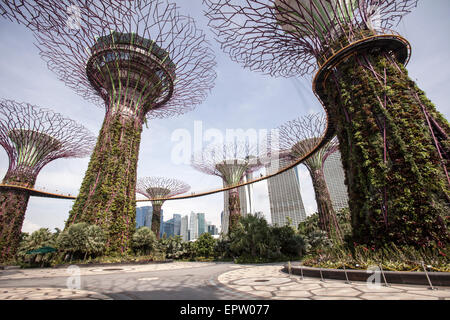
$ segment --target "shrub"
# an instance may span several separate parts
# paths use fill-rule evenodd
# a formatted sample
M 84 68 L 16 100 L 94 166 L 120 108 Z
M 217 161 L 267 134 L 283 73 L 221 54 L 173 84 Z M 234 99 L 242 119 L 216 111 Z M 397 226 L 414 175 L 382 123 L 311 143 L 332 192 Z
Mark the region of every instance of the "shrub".
M 148 254 L 156 248 L 156 244 L 157 240 L 155 235 L 151 229 L 145 226 L 143 226 L 138 229 L 134 234 L 132 240 L 132 247 L 135 252 L 142 254 Z
M 305 244 L 302 236 L 296 232 L 296 230 L 290 226 L 276 227 L 271 227 L 263 217 L 255 215 L 248 215 L 240 219 L 238 226 L 230 233 L 228 242 L 222 239 L 221 246 L 229 248 L 230 254 L 237 262 L 254 262 L 254 263 L 284 260 L 300 257 L 303 253 Z
M 262 217 L 254 215 L 247 215 L 239 220 L 239 223 L 229 235 L 230 241 L 230 248 L 231 254 L 235 257 L 244 256 L 259 257 L 268 259 L 276 253 L 275 244 L 271 236 L 270 228 L 266 220 Z
M 294 258 L 302 256 L 305 251 L 305 242 L 302 236 L 296 233 L 294 229 L 291 226 L 287 225 L 282 227 L 272 227 L 272 233 L 274 237 L 274 240 L 277 246 L 279 254 L 289 258 Z
M 213 238 L 211 234 L 207 233 L 203 233 L 194 243 L 194 248 L 196 256 L 208 258 L 214 256 L 215 251 L 214 251 L 216 244 L 216 240 Z
M 184 246 L 183 241 L 180 236 L 175 236 L 173 237 L 165 238 L 161 238 L 159 241 L 159 250 L 165 253 L 166 258 L 171 259 L 179 259 L 185 256 L 189 252 L 185 249 L 189 249 L 185 244 Z
M 232 259 L 231 251 L 230 246 L 231 242 L 228 236 L 224 235 L 223 235 L 216 241 L 215 248 L 215 254 L 218 259 L 223 259 L 225 260 Z
M 85 259 L 88 255 L 91 257 L 101 255 L 104 251 L 106 247 L 106 236 L 103 230 L 99 226 L 93 225 L 89 225 L 86 223 L 78 223 L 70 226 L 59 235 L 57 239 L 57 245 L 59 250 L 69 255 L 71 260 L 74 258 Z

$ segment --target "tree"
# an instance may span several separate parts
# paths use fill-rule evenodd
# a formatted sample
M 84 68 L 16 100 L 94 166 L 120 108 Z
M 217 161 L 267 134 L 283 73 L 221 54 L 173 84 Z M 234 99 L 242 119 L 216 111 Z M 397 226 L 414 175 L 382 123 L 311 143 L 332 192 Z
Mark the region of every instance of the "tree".
M 214 256 L 215 251 L 214 250 L 216 245 L 216 241 L 212 236 L 211 234 L 207 233 L 203 233 L 194 243 L 195 251 L 197 256 L 202 257 L 206 257 L 206 258 Z
M 330 155 L 338 150 L 338 143 L 336 137 L 314 153 L 303 162 L 310 174 L 312 181 L 319 214 L 319 223 L 321 230 L 326 231 L 329 236 L 338 239 L 343 239 L 340 230 L 332 203 L 331 198 L 326 182 L 323 169 L 325 161 Z M 280 127 L 280 144 L 283 149 L 290 150 L 290 158 L 295 159 L 302 158 L 312 152 L 320 142 L 321 138 L 326 126 L 326 117 L 320 114 L 312 114 L 288 122 Z
M 301 236 L 295 232 L 294 228 L 288 225 L 280 227 L 272 227 L 271 231 L 279 253 L 280 254 L 289 258 L 295 258 L 300 256 L 304 253 L 305 249 L 305 242 L 302 236 Z
M 95 225 L 89 225 L 86 223 L 78 223 L 70 226 L 59 235 L 57 239 L 57 245 L 59 250 L 68 254 L 70 254 L 71 259 L 74 257 L 85 259 L 88 255 L 93 256 L 97 256 L 103 253 L 106 247 L 106 235 L 100 227 Z
M 28 252 L 39 249 L 45 247 L 49 247 L 56 248 L 56 240 L 59 233 L 52 233 L 49 229 L 45 228 L 41 228 L 30 235 L 23 233 L 21 234 L 22 239 L 19 245 L 16 257 L 17 261 L 33 265 L 34 263 L 38 263 L 41 265 L 48 263 L 52 259 L 54 255 L 53 253 L 35 254 L 29 254 Z
M 132 246 L 135 251 L 144 254 L 148 254 L 155 249 L 156 243 L 157 240 L 155 235 L 151 229 L 145 226 L 143 226 L 138 229 L 134 234 L 132 240 Z
M 271 236 L 270 228 L 266 220 L 262 217 L 249 214 L 241 219 L 235 230 L 230 233 L 230 250 L 233 256 L 247 256 L 263 258 L 268 258 L 276 252 L 273 240 Z

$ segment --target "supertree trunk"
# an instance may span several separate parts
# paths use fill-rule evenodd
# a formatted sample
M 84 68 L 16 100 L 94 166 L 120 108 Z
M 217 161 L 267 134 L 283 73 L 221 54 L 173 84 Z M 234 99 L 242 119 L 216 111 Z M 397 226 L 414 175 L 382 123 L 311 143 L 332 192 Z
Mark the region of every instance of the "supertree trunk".
M 138 117 L 131 117 L 119 111 L 114 112 L 110 110 L 107 113 L 78 196 L 70 213 L 66 226 L 79 222 L 84 222 L 96 224 L 104 228 L 108 235 L 108 252 L 124 252 L 130 247 L 131 236 L 135 229 L 135 195 L 137 175 L 137 166 L 140 140 L 143 120 Z
M 381 244 L 389 242 L 419 246 L 426 246 L 435 243 L 448 243 L 449 239 L 448 227 L 449 197 L 448 163 L 450 127 L 448 123 L 410 78 L 404 66 L 390 55 L 382 52 L 355 55 L 341 64 L 327 80 L 326 90 L 322 99 L 329 107 L 331 119 L 335 119 L 349 193 L 349 203 L 352 220 L 354 242 L 366 244 Z
M 152 202 L 152 209 L 153 207 L 152 216 L 152 220 L 151 229 L 156 236 L 157 239 L 160 239 L 161 214 L 162 203 L 158 202 L 154 201 L 156 202 Z
M 229 229 L 229 233 L 235 228 L 239 221 L 241 217 L 241 213 L 240 202 L 239 192 L 238 188 L 233 188 L 235 189 L 230 190 L 229 195 Z
M 6 188 L 0 191 L 0 261 L 3 262 L 9 260 L 15 256 L 20 242 L 21 231 L 30 195 L 28 191 L 24 190 Z M 36 179 L 32 177 L 8 173 L 3 181 L 3 184 L 21 185 L 29 187 L 33 187 Z
M 341 240 L 341 235 L 339 226 L 337 221 L 336 214 L 333 208 L 331 199 L 329 191 L 326 182 L 323 171 L 321 168 L 310 170 L 318 210 L 319 220 L 319 226 L 321 230 L 326 231 L 329 237 L 333 239 L 337 239 Z

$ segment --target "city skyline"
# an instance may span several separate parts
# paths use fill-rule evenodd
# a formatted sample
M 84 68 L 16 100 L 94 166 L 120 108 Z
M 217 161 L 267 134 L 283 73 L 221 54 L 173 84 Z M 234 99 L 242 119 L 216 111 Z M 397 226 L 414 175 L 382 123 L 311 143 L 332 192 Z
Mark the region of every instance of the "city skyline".
M 228 128 L 274 128 L 285 121 L 310 112 L 323 111 L 312 93 L 307 79 L 276 79 L 249 72 L 229 60 L 219 49 L 206 25 L 206 21 L 201 13 L 202 7 L 200 3 L 180 4 L 180 12 L 193 16 L 207 33 L 218 57 L 219 66 L 217 84 L 207 101 L 196 110 L 172 121 L 157 120 L 149 122 L 149 129 L 143 132 L 138 169 L 139 176 L 146 176 L 161 172 L 171 176 L 179 176 L 192 185 L 194 191 L 211 189 L 221 186 L 221 180 L 194 172 L 188 165 L 174 165 L 169 161 L 174 144 L 171 133 L 180 128 L 193 132 L 194 121 L 202 119 L 205 130 L 213 128 L 224 131 Z M 0 97 L 49 106 L 53 110 L 83 123 L 93 132 L 98 132 L 103 111 L 92 107 L 57 80 L 40 59 L 33 45 L 33 36 L 25 27 L 3 20 L 0 24 L 0 33 L 3 40 L 1 65 L 2 71 Z M 408 70 L 443 114 L 448 118 L 450 114 L 450 106 L 446 97 L 446 84 L 449 80 L 447 55 L 450 45 L 444 41 L 438 42 L 439 35 L 444 36 L 450 25 L 445 16 L 447 1 L 435 1 L 433 5 L 423 1 L 396 29 L 411 42 L 413 49 L 412 58 Z M 48 165 L 37 179 L 37 186 L 44 186 L 48 189 L 76 194 L 89 161 L 85 160 L 66 160 Z M 63 226 L 73 201 L 46 199 L 31 197 L 23 231 L 44 227 L 52 229 Z M 206 219 L 218 225 L 220 221 L 220 213 L 223 209 L 223 193 L 210 196 L 185 200 L 173 200 L 166 203 L 167 212 L 177 212 L 183 215 L 193 210 L 206 213 Z M 302 195 L 307 216 L 315 211 L 314 194 L 305 168 L 300 165 L 299 172 L 302 183 Z M 255 211 L 263 211 L 266 218 L 270 221 L 270 213 L 266 182 L 253 184 L 255 199 Z M 7 171 L 6 152 L 0 150 L 0 175 Z M 39 74 L 40 78 L 25 77 L 28 73 Z M 157 133 L 162 142 L 151 136 Z M 426 37 L 425 34 L 436 34 L 436 37 Z M 156 167 L 158 172 L 154 172 L 150 167 Z M 156 156 L 154 150 L 160 150 Z M 145 202 L 137 206 L 146 206 Z M 433 52 L 428 51 L 432 46 Z

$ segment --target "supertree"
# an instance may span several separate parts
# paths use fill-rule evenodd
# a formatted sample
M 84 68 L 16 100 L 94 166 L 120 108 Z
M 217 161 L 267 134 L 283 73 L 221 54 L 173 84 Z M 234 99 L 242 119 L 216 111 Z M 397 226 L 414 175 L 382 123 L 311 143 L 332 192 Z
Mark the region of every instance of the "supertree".
M 20 103 L 10 100 L 0 100 L 0 143 L 6 151 L 9 158 L 9 167 L 3 180 L 0 192 L 0 260 L 7 260 L 14 256 L 20 239 L 21 230 L 30 194 L 29 189 L 33 189 L 37 177 L 42 168 L 51 161 L 61 158 L 80 157 L 88 156 L 94 146 L 95 138 L 87 129 L 71 120 L 49 110 L 44 109 L 25 103 Z
M 324 106 L 328 119 L 328 126 L 321 145 L 337 134 L 349 191 L 349 203 L 352 219 L 354 242 L 381 245 L 387 242 L 420 246 L 448 243 L 449 239 L 450 183 L 448 172 L 450 145 L 449 139 L 450 125 L 408 75 L 405 65 L 411 56 L 409 42 L 391 30 L 400 20 L 416 6 L 418 0 L 204 0 L 208 8 L 207 15 L 224 51 L 246 67 L 275 76 L 302 76 L 317 70 L 313 83 L 313 90 Z
M 338 143 L 337 138 L 333 138 L 322 147 L 302 162 L 308 170 L 311 177 L 316 199 L 319 218 L 319 227 L 329 235 L 334 238 L 341 239 L 342 236 L 337 221 L 336 214 L 333 208 L 331 198 L 324 175 L 323 167 L 327 157 L 338 150 Z M 326 117 L 322 114 L 311 114 L 285 123 L 279 127 L 280 147 L 284 150 L 289 150 L 288 156 L 293 160 L 302 158 L 312 152 L 319 143 L 326 126 Z
M 138 179 L 136 191 L 151 200 L 153 209 L 152 214 L 152 221 L 151 228 L 158 240 L 160 237 L 160 231 L 161 209 L 165 201 L 164 199 L 185 193 L 190 190 L 190 186 L 187 184 L 179 180 L 161 177 L 146 177 Z
M 100 1 L 84 0 L 61 0 L 57 1 L 39 0 L 2 0 L 0 3 L 0 16 L 11 21 L 24 25 L 32 31 L 44 31 L 56 28 L 67 27 L 77 30 L 83 21 L 83 25 L 89 25 L 97 23 L 96 19 L 91 20 L 92 14 L 101 10 L 103 17 L 112 20 L 118 19 L 115 12 L 119 11 L 123 14 L 129 15 L 133 13 L 129 4 L 130 0 L 104 0 Z
M 192 167 L 199 171 L 211 175 L 219 176 L 223 181 L 224 187 L 237 186 L 229 190 L 228 200 L 229 210 L 229 220 L 228 227 L 229 233 L 235 227 L 239 220 L 241 215 L 239 192 L 237 185 L 242 182 L 245 175 L 263 166 L 260 160 L 255 156 L 257 149 L 247 143 L 229 142 L 222 145 L 215 145 L 207 147 L 199 153 L 193 156 L 191 162 Z
M 197 28 L 193 19 L 180 15 L 176 6 L 163 0 L 124 1 L 123 6 L 128 6 L 133 14 L 122 14 L 123 10 L 117 11 L 113 20 L 104 19 L 102 8 L 90 7 L 91 16 L 86 23 L 82 21 L 79 29 L 71 30 L 55 28 L 37 35 L 41 55 L 47 62 L 50 69 L 68 86 L 87 99 L 106 108 L 106 115 L 92 156 L 78 196 L 70 213 L 66 226 L 81 221 L 101 225 L 109 235 L 107 245 L 110 252 L 124 252 L 128 250 L 135 225 L 136 172 L 141 134 L 146 119 L 169 117 L 189 111 L 205 99 L 215 80 L 215 63 L 214 56 L 205 38 L 205 34 Z

